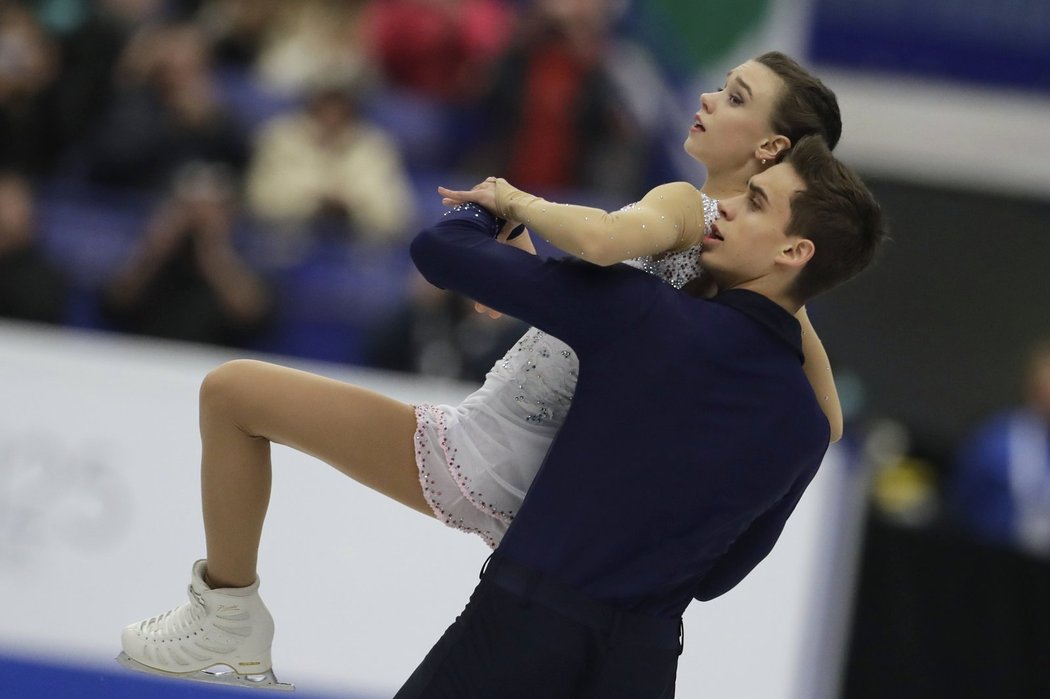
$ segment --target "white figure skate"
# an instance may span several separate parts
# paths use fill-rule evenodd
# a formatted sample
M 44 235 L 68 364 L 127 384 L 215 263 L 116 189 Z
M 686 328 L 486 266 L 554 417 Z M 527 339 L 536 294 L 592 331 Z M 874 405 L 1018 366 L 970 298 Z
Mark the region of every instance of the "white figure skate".
M 255 687 L 291 691 L 294 685 L 278 682 L 272 670 L 271 649 L 274 630 L 273 620 L 258 594 L 259 581 L 246 588 L 211 589 L 204 581 L 205 561 L 200 559 L 193 566 L 191 583 L 188 589 L 189 601 L 161 615 L 127 626 L 122 633 L 122 652 L 116 660 L 130 669 L 153 674 L 220 684 Z

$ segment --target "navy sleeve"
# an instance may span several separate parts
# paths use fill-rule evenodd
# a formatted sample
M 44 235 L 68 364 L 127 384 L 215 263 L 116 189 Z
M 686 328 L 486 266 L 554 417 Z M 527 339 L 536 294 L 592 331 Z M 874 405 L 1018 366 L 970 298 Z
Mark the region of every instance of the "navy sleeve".
M 706 575 L 693 594 L 697 600 L 706 601 L 713 599 L 727 592 L 734 587 L 745 577 L 769 554 L 779 537 L 787 521 L 816 472 L 815 468 L 806 475 L 798 478 L 781 500 L 753 521 L 749 528 L 735 540 L 729 549 Z
M 497 219 L 480 207 L 461 206 L 445 215 L 439 222 L 421 231 L 411 243 L 410 251 L 414 264 L 428 281 L 436 286 L 457 292 L 498 311 L 517 318 L 557 337 L 570 345 L 578 354 L 607 339 L 633 322 L 656 300 L 660 283 L 652 284 L 645 274 L 622 265 L 601 267 L 575 259 L 545 259 L 503 244 L 493 239 L 499 227 Z

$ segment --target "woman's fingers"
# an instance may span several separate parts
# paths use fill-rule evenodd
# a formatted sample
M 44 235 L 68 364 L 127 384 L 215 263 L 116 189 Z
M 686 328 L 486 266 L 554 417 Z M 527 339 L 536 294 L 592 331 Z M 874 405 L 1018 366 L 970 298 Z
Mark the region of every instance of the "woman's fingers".
M 439 194 L 446 198 L 451 198 L 461 200 L 469 200 L 471 194 L 474 190 L 468 191 L 453 190 L 440 186 L 437 189 Z
M 459 203 L 472 202 L 478 204 L 486 209 L 493 210 L 495 206 L 495 180 L 490 179 L 476 185 L 470 191 L 452 190 L 438 185 L 437 192 L 446 200 L 452 200 L 454 205 Z
M 490 318 L 495 319 L 502 317 L 502 313 L 494 310 L 478 302 L 474 302 L 474 308 L 477 313 L 482 313 L 487 314 Z

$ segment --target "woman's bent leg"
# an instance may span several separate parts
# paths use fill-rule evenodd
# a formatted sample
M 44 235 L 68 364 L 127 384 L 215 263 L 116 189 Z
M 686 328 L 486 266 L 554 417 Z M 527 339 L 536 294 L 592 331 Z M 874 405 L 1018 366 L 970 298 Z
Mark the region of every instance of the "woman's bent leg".
M 324 461 L 363 484 L 425 514 L 434 515 L 423 496 L 414 455 L 415 417 L 413 407 L 346 383 L 284 367 L 251 360 L 237 360 L 224 364 L 206 375 L 200 390 L 200 425 L 202 445 L 202 497 L 207 550 L 207 580 L 212 587 L 246 587 L 255 581 L 258 550 L 271 487 L 270 441 L 285 445 Z

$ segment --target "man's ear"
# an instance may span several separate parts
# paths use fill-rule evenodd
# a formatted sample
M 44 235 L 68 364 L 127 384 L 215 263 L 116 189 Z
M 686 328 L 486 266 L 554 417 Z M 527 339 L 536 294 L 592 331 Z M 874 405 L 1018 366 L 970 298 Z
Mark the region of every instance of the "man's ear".
M 792 144 L 788 137 L 781 135 L 774 135 L 764 140 L 758 145 L 755 155 L 759 160 L 765 163 L 774 164 L 791 148 Z
M 815 246 L 813 242 L 806 238 L 790 238 L 788 244 L 782 248 L 781 252 L 778 257 L 778 263 L 793 267 L 800 269 L 812 259 L 815 253 Z

